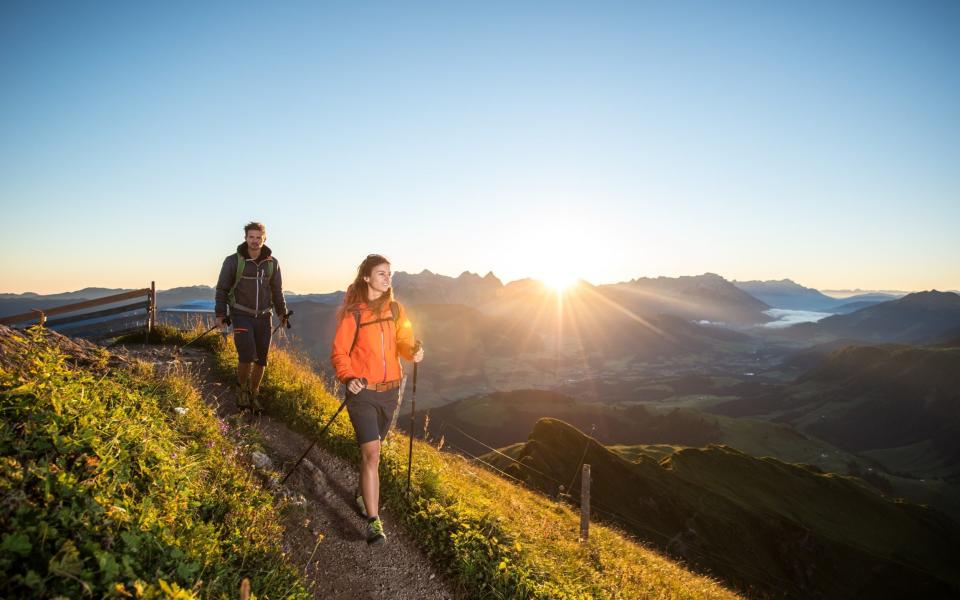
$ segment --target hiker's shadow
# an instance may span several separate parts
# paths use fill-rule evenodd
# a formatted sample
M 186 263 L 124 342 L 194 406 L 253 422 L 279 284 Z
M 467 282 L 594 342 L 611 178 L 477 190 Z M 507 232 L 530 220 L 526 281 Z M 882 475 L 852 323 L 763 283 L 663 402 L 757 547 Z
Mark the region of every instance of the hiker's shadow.
M 308 495 L 308 500 L 315 504 L 315 508 L 329 517 L 329 535 L 348 541 L 366 540 L 365 534 L 359 520 L 361 517 L 355 503 L 354 490 L 349 488 L 338 480 L 338 475 L 321 463 L 310 461 L 310 465 L 304 464 L 298 467 L 297 486 Z M 284 468 L 291 468 L 292 462 Z

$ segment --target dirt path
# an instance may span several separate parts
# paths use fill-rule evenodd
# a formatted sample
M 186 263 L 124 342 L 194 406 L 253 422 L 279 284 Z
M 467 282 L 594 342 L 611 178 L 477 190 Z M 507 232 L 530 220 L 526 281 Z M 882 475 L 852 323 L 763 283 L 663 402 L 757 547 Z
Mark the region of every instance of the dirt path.
M 291 500 L 289 509 L 284 512 L 285 533 L 282 545 L 289 558 L 301 568 L 317 599 L 449 599 L 466 597 L 438 573 L 407 533 L 397 525 L 388 510 L 380 510 L 389 539 L 385 545 L 370 547 L 365 543 L 365 521 L 356 510 L 353 494 L 357 484 L 357 470 L 344 460 L 316 447 L 282 488 L 275 484 L 311 442 L 270 416 L 253 416 L 238 411 L 232 389 L 220 382 L 212 370 L 212 357 L 204 351 L 188 349 L 178 356 L 172 347 L 131 345 L 119 351 L 156 365 L 159 370 L 185 370 L 195 375 L 204 399 L 214 408 L 234 439 L 254 438 L 264 447 L 266 456 L 253 455 L 253 461 L 267 487 Z

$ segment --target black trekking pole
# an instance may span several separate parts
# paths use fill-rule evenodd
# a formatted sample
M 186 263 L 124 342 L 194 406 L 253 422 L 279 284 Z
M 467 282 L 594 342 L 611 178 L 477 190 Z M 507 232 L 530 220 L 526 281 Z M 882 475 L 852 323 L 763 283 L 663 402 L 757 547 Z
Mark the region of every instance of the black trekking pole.
M 272 335 L 276 335 L 277 331 L 285 324 L 286 325 L 286 329 L 290 329 L 292 326 L 289 321 L 289 317 L 293 314 L 293 311 L 288 311 L 285 316 L 281 318 L 280 322 L 273 330 Z
M 408 465 L 406 487 L 406 493 L 409 498 L 411 479 L 412 453 L 413 448 L 415 409 L 415 404 L 418 370 L 418 362 L 414 362 L 413 379 L 411 401 L 410 434 L 408 453 Z M 422 344 L 419 340 L 415 343 L 414 350 L 415 355 L 420 349 Z
M 216 323 L 211 327 L 201 334 L 197 336 L 179 348 L 181 351 L 195 342 L 204 337 L 219 327 L 220 327 L 220 323 Z M 224 324 L 229 325 L 232 323 L 229 317 L 225 317 Z
M 318 442 L 336 418 L 347 404 L 350 398 L 349 389 L 345 389 L 345 399 L 340 405 L 337 410 L 324 426 L 316 438 L 303 453 L 281 481 L 282 486 L 301 463 L 310 451 Z M 366 378 L 359 378 L 364 388 L 367 384 Z

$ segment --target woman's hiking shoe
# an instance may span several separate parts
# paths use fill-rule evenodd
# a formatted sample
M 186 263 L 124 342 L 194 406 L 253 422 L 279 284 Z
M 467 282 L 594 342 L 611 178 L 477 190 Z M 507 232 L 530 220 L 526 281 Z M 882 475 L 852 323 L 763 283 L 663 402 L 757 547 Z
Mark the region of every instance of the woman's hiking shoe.
M 368 519 L 367 528 L 368 535 L 367 540 L 368 545 L 379 545 L 385 543 L 386 537 L 381 519 L 378 517 L 372 517 Z
M 362 495 L 358 494 L 356 497 L 356 503 L 358 508 L 361 515 L 366 518 L 368 516 L 366 510 L 364 500 Z

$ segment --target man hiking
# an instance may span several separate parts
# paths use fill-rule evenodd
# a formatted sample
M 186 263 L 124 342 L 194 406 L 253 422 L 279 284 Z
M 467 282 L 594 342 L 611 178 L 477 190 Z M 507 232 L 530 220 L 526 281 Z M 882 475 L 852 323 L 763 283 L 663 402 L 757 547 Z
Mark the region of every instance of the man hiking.
M 218 325 L 223 329 L 228 323 L 228 314 L 234 328 L 234 339 L 238 355 L 237 380 L 237 406 L 242 409 L 263 410 L 257 396 L 264 373 L 272 332 L 272 311 L 280 317 L 281 325 L 286 325 L 289 317 L 282 291 L 282 279 L 279 265 L 266 244 L 266 228 L 262 223 L 250 222 L 244 227 L 245 241 L 237 247 L 237 251 L 224 259 L 216 287 L 215 312 Z

